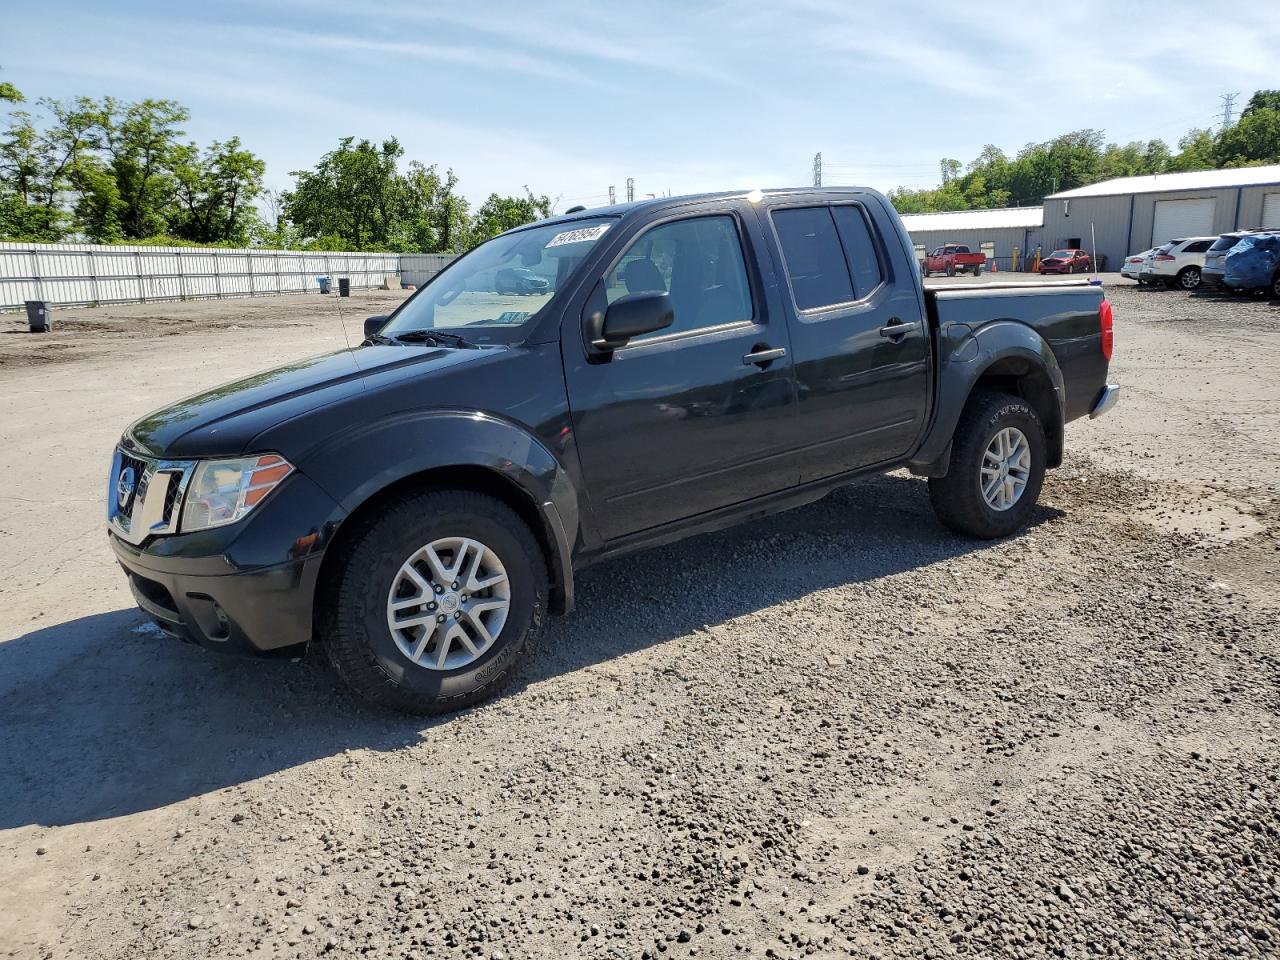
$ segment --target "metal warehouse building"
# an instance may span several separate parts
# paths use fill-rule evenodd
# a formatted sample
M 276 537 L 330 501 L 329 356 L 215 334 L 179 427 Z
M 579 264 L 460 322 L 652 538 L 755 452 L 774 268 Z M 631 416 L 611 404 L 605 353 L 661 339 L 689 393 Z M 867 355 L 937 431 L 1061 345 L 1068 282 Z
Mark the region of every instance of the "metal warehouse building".
M 1044 199 L 1043 239 L 1046 254 L 1054 247 L 1077 247 L 1092 251 L 1096 235 L 1096 254 L 1107 258 L 1107 269 L 1118 270 L 1124 257 L 1170 240 L 1194 236 L 1212 236 L 1240 228 L 1280 228 L 1280 165 L 1121 178 L 1057 193 Z
M 1015 248 L 1024 256 L 1042 242 L 1043 207 L 1026 207 L 902 215 L 902 220 L 913 242 L 918 258 L 926 251 L 949 242 L 968 244 L 972 250 L 984 252 L 989 263 L 994 263 L 999 270 L 1011 270 Z

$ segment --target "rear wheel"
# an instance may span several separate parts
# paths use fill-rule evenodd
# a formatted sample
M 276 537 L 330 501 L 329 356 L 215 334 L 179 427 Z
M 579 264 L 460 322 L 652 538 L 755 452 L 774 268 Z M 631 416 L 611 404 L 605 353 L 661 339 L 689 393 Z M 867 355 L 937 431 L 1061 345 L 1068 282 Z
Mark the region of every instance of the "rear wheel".
M 973 537 L 988 539 L 1011 535 L 1025 524 L 1035 506 L 1043 481 L 1048 451 L 1043 426 L 1035 410 L 1022 398 L 1002 393 L 980 392 L 971 397 L 955 431 L 947 476 L 928 480 L 931 503 L 939 519 L 952 530 Z
M 981 275 L 982 271 L 982 264 L 975 264 L 972 269 L 972 275 L 976 277 Z
M 954 260 L 947 265 L 946 272 L 947 277 L 956 277 L 956 270 Z
M 1280 272 L 1279 270 L 1273 279 L 1271 287 L 1271 294 L 1273 298 L 1280 299 Z
M 345 545 L 321 585 L 317 617 L 321 642 L 339 677 L 362 699 L 411 713 L 442 713 L 468 706 L 497 692 L 513 678 L 544 625 L 548 578 L 541 548 L 523 520 L 499 500 L 469 491 L 443 490 L 403 496 L 364 524 Z
M 1200 287 L 1202 279 L 1200 269 L 1195 266 L 1188 266 L 1179 272 L 1176 279 L 1178 284 L 1182 289 L 1190 291 L 1198 289 Z

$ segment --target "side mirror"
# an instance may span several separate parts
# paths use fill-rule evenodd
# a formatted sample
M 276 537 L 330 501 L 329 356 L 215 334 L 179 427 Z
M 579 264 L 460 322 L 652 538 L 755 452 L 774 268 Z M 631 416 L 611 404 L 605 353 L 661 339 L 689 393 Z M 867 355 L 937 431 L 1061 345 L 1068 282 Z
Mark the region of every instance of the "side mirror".
M 363 330 L 365 338 L 368 339 L 381 332 L 391 318 L 387 315 L 369 317 L 364 321 Z
M 632 338 L 667 328 L 674 322 L 674 310 L 668 293 L 645 292 L 626 295 L 613 303 L 606 310 L 598 331 L 592 331 L 592 345 L 601 350 L 611 350 L 625 345 Z

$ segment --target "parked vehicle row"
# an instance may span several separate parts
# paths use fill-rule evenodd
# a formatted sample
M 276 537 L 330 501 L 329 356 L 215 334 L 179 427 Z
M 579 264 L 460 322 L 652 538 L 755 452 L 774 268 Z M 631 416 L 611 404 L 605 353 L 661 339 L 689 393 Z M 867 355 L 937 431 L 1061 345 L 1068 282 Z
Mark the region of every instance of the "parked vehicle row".
M 1172 289 L 1216 291 L 1223 290 L 1280 298 L 1280 230 L 1239 230 L 1212 237 L 1179 238 L 1127 258 L 1120 274 L 1144 285 L 1164 285 Z

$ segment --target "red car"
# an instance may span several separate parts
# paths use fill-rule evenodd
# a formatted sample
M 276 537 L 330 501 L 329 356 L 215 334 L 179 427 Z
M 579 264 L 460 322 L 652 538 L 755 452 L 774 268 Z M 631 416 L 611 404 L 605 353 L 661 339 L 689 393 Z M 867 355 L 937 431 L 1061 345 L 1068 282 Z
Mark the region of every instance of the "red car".
M 1092 260 L 1086 251 L 1078 249 L 1060 249 L 1055 251 L 1041 261 L 1039 271 L 1042 275 L 1051 274 L 1063 274 L 1086 273 L 1092 269 Z

